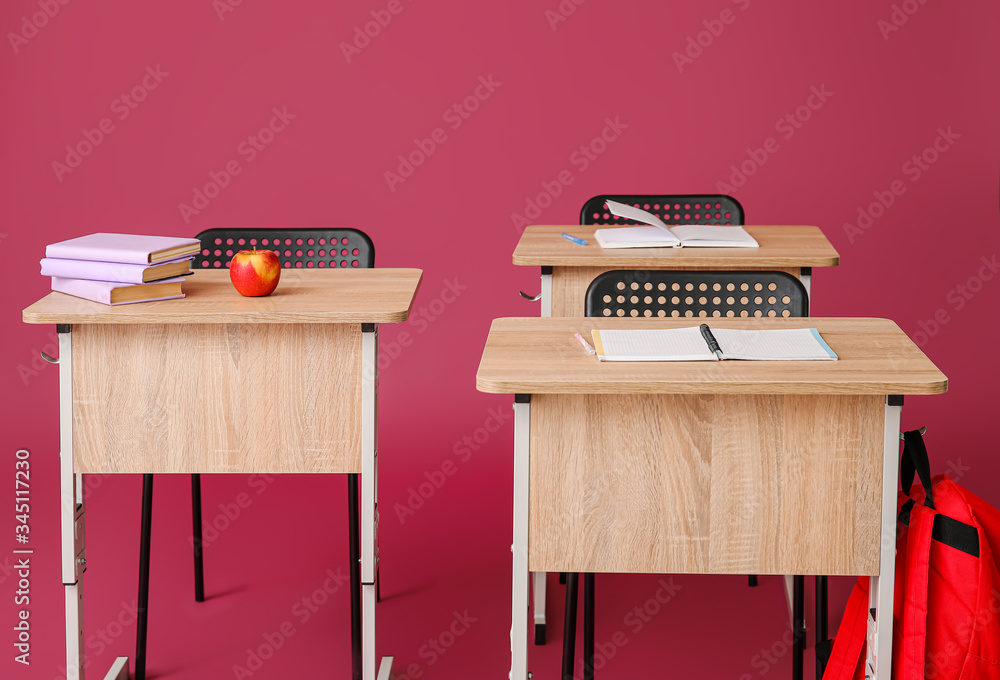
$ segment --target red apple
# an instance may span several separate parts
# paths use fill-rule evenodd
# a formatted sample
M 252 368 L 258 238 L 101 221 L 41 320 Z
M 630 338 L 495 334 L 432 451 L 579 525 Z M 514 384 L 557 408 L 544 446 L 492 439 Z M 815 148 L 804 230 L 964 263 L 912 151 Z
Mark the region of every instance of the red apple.
M 272 293 L 278 285 L 281 268 L 280 261 L 276 252 L 269 250 L 257 250 L 255 247 L 252 251 L 244 250 L 237 252 L 229 266 L 231 281 L 238 292 L 244 296 L 266 296 Z

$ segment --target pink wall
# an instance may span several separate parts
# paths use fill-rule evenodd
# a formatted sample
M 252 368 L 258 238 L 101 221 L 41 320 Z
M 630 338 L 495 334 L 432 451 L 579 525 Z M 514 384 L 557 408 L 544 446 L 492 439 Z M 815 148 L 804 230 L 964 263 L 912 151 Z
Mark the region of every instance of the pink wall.
M 16 665 L 5 632 L 0 676 L 48 680 L 58 674 L 62 656 L 62 591 L 58 578 L 56 370 L 37 359 L 54 338 L 53 328 L 21 325 L 20 310 L 47 292 L 36 265 L 47 243 L 100 229 L 190 235 L 213 226 L 355 226 L 374 237 L 380 266 L 422 267 L 425 277 L 410 323 L 382 329 L 383 352 L 404 329 L 415 338 L 383 370 L 381 431 L 385 600 L 380 611 L 381 649 L 424 677 L 503 677 L 508 665 L 511 421 L 486 439 L 484 425 L 493 413 L 509 414 L 509 398 L 476 393 L 474 375 L 490 318 L 538 313 L 516 290 L 536 291 L 538 270 L 511 266 L 511 254 L 530 203 L 544 206 L 529 222 L 573 224 L 585 199 L 602 192 L 712 192 L 727 185 L 746 208 L 749 224 L 817 223 L 841 253 L 842 266 L 814 273 L 814 314 L 888 317 L 898 322 L 951 379 L 947 396 L 908 399 L 904 426 L 927 425 L 935 466 L 1000 505 L 994 426 L 998 335 L 998 80 L 997 3 L 867 0 L 827 3 L 728 1 L 689 3 L 625 2 L 317 2 L 8 0 L 0 8 L 0 83 L 4 97 L 1 242 L 9 258 L 3 280 L 3 458 L 11 487 L 16 448 L 32 455 L 32 664 Z M 162 678 L 223 678 L 286 620 L 297 630 L 253 678 L 283 678 L 348 661 L 345 589 L 303 621 L 292 607 L 322 585 L 324 570 L 346 564 L 343 480 L 207 478 L 206 517 L 225 525 L 224 511 L 244 492 L 252 501 L 207 548 L 209 603 L 192 603 L 186 479 L 161 477 L 156 490 L 150 669 Z M 627 615 L 657 591 L 659 577 L 603 579 L 599 633 L 615 676 L 662 665 L 743 680 L 788 672 L 784 616 L 776 578 L 749 592 L 738 579 L 677 578 L 682 587 L 665 611 L 638 626 Z M 97 478 L 91 498 L 87 620 L 93 675 L 132 650 L 140 480 Z M 457 469 L 413 515 L 397 512 L 411 492 L 450 460 Z M 14 626 L 13 579 L 0 569 L 0 630 Z M 559 649 L 552 643 L 534 655 L 536 677 L 556 677 Z M 7 509 L 0 568 L 13 546 L 13 519 Z M 452 624 L 464 629 L 454 643 L 434 651 Z M 475 623 L 454 623 L 466 610 Z

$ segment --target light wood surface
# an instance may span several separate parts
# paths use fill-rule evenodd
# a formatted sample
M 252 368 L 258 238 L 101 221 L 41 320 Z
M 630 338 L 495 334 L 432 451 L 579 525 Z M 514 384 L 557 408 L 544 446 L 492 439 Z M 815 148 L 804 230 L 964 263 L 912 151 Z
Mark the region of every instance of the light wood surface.
M 722 395 L 537 395 L 532 398 L 530 417 L 530 492 L 529 567 L 532 571 L 758 574 L 878 574 L 879 565 L 880 492 L 884 398 L 880 396 Z
M 74 471 L 80 473 L 360 473 L 361 363 L 361 324 L 224 324 L 114 325 L 82 324 L 73 330 L 73 399 Z
M 850 318 L 705 319 L 712 327 L 754 329 L 789 328 L 816 328 L 840 359 L 834 361 L 603 362 L 585 353 L 574 337 L 574 331 L 589 339 L 592 329 L 689 327 L 704 321 L 699 318 L 678 319 L 612 318 L 548 318 L 529 317 L 494 319 L 477 374 L 477 388 L 483 392 L 509 394 L 577 393 L 724 394 L 939 394 L 947 390 L 947 379 L 893 321 L 882 319 Z
M 529 266 L 584 266 L 633 269 L 648 268 L 684 268 L 722 270 L 752 267 L 772 270 L 790 267 L 821 267 L 839 265 L 839 255 L 818 227 L 790 225 L 768 226 L 749 225 L 743 228 L 759 242 L 759 248 L 646 248 L 602 249 L 593 237 L 595 229 L 606 228 L 598 225 L 572 226 L 532 225 L 525 228 L 513 253 L 513 264 Z M 560 236 L 563 231 L 588 241 L 588 245 L 580 246 Z
M 585 315 L 586 292 L 592 281 L 599 275 L 607 271 L 613 271 L 619 267 L 585 267 L 555 266 L 552 270 L 552 317 L 576 317 Z M 797 267 L 769 268 L 741 266 L 728 269 L 728 271 L 783 271 L 798 278 L 801 270 Z M 642 267 L 649 270 L 682 270 L 699 270 L 694 267 Z
M 24 323 L 43 324 L 222 324 L 325 323 L 376 323 L 405 321 L 422 276 L 420 269 L 373 268 L 368 269 L 283 269 L 278 287 L 270 296 L 253 298 L 240 295 L 231 284 L 228 270 L 198 271 L 183 282 L 184 299 L 109 306 L 60 293 L 51 293 L 24 310 L 22 315 Z

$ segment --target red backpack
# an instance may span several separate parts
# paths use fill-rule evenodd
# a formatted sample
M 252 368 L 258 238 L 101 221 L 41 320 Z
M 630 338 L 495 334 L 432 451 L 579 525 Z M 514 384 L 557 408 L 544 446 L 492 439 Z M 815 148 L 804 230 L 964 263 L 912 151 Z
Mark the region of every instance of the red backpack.
M 902 488 L 911 492 L 899 492 L 894 597 L 892 672 L 893 680 L 969 680 L 1000 679 L 1000 572 L 994 556 L 1000 556 L 1000 512 L 944 475 L 931 478 L 927 452 L 919 431 L 905 432 L 900 480 Z M 868 577 L 860 577 L 851 595 L 822 680 L 863 680 L 868 609 Z M 921 484 L 912 484 L 916 471 Z

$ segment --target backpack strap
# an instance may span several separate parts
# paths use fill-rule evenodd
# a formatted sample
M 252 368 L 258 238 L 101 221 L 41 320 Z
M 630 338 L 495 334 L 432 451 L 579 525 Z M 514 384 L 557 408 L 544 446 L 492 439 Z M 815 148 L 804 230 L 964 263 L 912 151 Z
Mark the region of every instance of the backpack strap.
M 932 509 L 934 508 L 932 484 L 928 454 L 920 430 L 913 430 L 903 433 L 904 445 L 900 469 L 900 480 L 903 493 L 908 495 L 914 479 L 914 471 L 918 475 L 925 492 L 925 498 L 924 505 Z
M 932 536 L 934 540 L 950 547 L 978 558 L 980 556 L 979 533 L 976 526 L 964 523 L 942 514 L 935 514 Z M 909 526 L 911 511 L 915 504 L 911 498 L 903 504 L 898 516 L 898 521 L 904 525 Z
M 901 593 L 903 601 L 893 606 L 897 614 L 895 637 L 898 648 L 894 650 L 894 670 L 900 678 L 925 678 L 925 663 L 930 554 L 937 512 L 923 505 L 915 504 L 909 510 L 905 550 L 904 567 L 901 574 L 897 569 L 897 579 L 903 579 L 902 588 L 896 590 L 898 597 Z
M 823 675 L 823 680 L 851 680 L 864 677 L 864 650 L 866 638 L 869 596 L 869 577 L 863 576 L 858 578 L 850 596 Z

